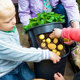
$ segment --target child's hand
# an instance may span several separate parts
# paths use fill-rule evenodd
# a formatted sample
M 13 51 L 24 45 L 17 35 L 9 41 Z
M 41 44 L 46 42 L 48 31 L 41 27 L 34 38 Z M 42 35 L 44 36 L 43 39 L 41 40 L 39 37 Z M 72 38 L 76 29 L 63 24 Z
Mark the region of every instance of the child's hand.
M 55 37 L 60 38 L 61 36 L 61 34 L 62 30 L 57 28 L 56 27 L 52 33 L 51 33 L 49 37 Z
M 71 40 L 67 42 L 64 42 L 65 44 L 70 45 L 75 41 Z
M 54 79 L 57 80 L 65 80 L 63 76 L 62 77 L 62 73 L 61 75 L 59 72 L 54 74 Z
M 52 63 L 56 63 L 60 61 L 61 57 L 57 55 L 57 54 L 50 51 L 50 60 L 54 62 Z

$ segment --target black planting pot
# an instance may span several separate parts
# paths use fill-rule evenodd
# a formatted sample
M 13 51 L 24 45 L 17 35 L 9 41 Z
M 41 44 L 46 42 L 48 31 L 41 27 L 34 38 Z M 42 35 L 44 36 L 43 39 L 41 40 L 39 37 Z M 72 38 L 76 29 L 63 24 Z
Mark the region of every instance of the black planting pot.
M 64 75 L 64 73 L 66 62 L 67 57 L 70 51 L 67 45 L 66 47 L 65 45 L 66 53 L 63 57 L 62 55 L 60 62 L 56 63 L 58 64 L 53 64 L 53 62 L 49 60 L 45 60 L 37 63 L 34 63 L 34 68 L 35 74 L 37 78 L 44 78 L 48 80 L 54 80 L 53 77 L 54 73 L 59 72 L 63 75 Z M 42 25 L 37 26 L 28 30 L 27 32 L 32 44 L 32 46 L 38 48 L 39 46 L 37 40 L 37 35 L 45 33 L 51 32 L 55 29 L 53 28 L 61 28 L 62 29 L 63 28 L 62 23 L 58 22 L 59 23 L 55 22 L 57 23 L 50 23 Z
M 49 60 L 45 60 L 37 63 L 34 63 L 34 67 L 35 73 L 37 78 L 43 78 L 49 80 L 54 80 L 53 75 L 54 77 L 54 73 L 60 72 L 63 76 L 64 74 L 66 62 L 67 57 L 69 53 L 69 49 L 66 45 L 66 55 L 62 56 L 60 62 L 59 62 L 55 64 L 53 64 L 53 62 Z

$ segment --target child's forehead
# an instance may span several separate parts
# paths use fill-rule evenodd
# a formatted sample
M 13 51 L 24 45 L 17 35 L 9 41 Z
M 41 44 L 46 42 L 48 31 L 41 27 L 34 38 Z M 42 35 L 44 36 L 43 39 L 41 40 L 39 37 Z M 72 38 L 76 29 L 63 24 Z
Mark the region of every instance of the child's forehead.
M 1 16 L 5 15 L 9 15 L 8 14 L 15 11 L 15 8 L 13 2 L 12 4 L 12 0 L 0 0 L 0 16 L 3 15 Z M 10 2 L 7 2 L 8 1 Z
M 0 12 L 0 18 L 2 16 L 6 17 L 7 16 L 14 15 L 15 11 L 15 8 L 13 7 L 9 8 L 7 8 L 1 11 Z
M 0 14 L 0 20 L 1 22 L 6 21 L 7 21 L 13 17 L 14 15 L 15 17 L 16 11 L 15 13 L 15 8 L 14 8 L 10 10 L 6 10 L 1 13 Z
M 10 18 L 15 15 L 15 8 L 13 2 L 12 4 L 12 0 L 0 0 L 0 22 L 2 19 L 2 21 L 8 18 Z

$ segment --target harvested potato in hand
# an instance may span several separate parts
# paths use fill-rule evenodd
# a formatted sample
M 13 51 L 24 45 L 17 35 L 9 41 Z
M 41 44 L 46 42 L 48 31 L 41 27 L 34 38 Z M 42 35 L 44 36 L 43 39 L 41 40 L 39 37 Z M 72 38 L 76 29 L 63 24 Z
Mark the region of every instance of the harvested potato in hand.
M 64 41 L 65 42 L 71 41 L 70 40 L 66 38 L 63 39 Z

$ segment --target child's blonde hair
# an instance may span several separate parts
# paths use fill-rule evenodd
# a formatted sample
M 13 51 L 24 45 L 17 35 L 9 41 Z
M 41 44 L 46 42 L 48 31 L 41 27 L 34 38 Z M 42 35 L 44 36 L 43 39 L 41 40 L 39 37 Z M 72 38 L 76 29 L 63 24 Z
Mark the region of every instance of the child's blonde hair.
M 72 52 L 74 61 L 75 61 L 75 63 L 79 68 L 80 70 L 80 43 L 78 44 L 77 44 Z
M 14 4 L 13 4 L 12 0 L 0 0 L 0 18 L 1 18 L 7 14 L 9 14 L 10 10 L 11 12 L 13 8 L 15 10 Z
M 79 68 L 80 70 L 80 47 L 77 47 L 75 51 L 76 51 L 76 53 L 74 57 L 75 63 Z

